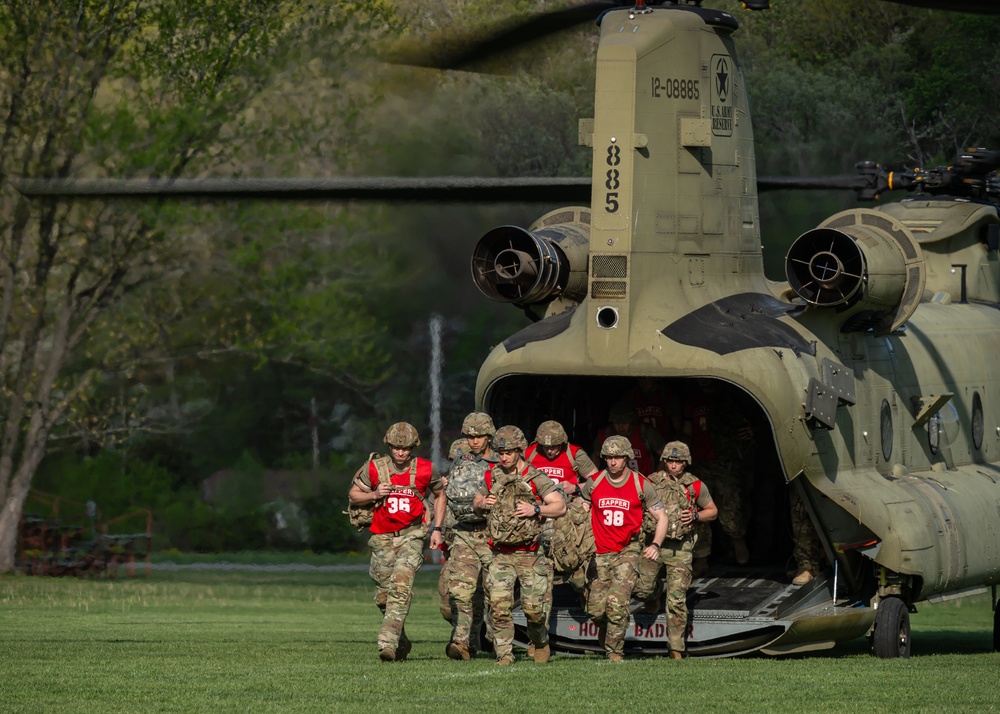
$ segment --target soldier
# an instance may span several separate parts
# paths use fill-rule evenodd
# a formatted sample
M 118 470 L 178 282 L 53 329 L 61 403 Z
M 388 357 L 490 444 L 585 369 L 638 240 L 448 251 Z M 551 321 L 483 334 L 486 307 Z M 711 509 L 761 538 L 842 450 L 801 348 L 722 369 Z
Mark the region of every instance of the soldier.
M 822 569 L 823 552 L 817 533 L 809 515 L 802 497 L 794 484 L 790 493 L 791 520 L 794 543 L 793 555 L 796 561 L 797 570 L 792 580 L 792 585 L 801 586 L 808 584 Z
M 549 586 L 546 558 L 539 552 L 539 539 L 543 518 L 558 518 L 566 512 L 565 501 L 553 482 L 543 473 L 525 462 L 522 455 L 527 443 L 521 430 L 513 426 L 504 426 L 497 430 L 492 444 L 500 463 L 485 473 L 485 481 L 475 498 L 474 506 L 477 513 L 487 513 L 489 535 L 493 556 L 487 575 L 487 589 L 494 626 L 494 644 L 498 665 L 508 665 L 514 662 L 513 647 L 514 627 L 512 617 L 515 583 L 520 582 L 521 604 L 526 618 L 528 635 L 534 648 L 532 656 L 535 662 L 542 663 L 549 661 L 550 649 L 544 619 L 544 604 Z
M 627 437 L 618 435 L 607 438 L 601 448 L 601 455 L 607 463 L 607 469 L 585 484 L 581 495 L 591 506 L 591 523 L 594 535 L 596 554 L 592 563 L 587 612 L 599 628 L 598 640 L 611 662 L 623 662 L 625 633 L 630 619 L 629 604 L 637 577 L 640 557 L 655 561 L 667 531 L 668 521 L 660 499 L 651 483 L 627 466 L 628 461 L 636 457 Z M 645 511 L 651 513 L 657 523 L 652 541 L 641 553 L 638 540 Z
M 538 426 L 535 441 L 525 450 L 525 461 L 548 475 L 566 497 L 568 511 L 573 505 L 574 497 L 578 495 L 581 484 L 599 472 L 587 453 L 580 447 L 569 443 L 566 431 L 558 421 L 548 420 Z M 556 574 L 549 547 L 552 543 L 555 526 L 572 528 L 571 518 L 563 518 L 546 522 L 541 541 L 548 557 L 549 579 L 548 599 L 545 604 L 545 623 L 548 630 L 552 604 L 551 597 Z M 586 562 L 577 567 L 570 572 L 559 572 L 560 577 L 569 582 L 579 591 L 584 590 Z M 581 526 L 588 521 L 587 515 L 579 510 L 579 522 Z
M 662 453 L 660 464 L 663 469 L 649 476 L 667 511 L 669 526 L 656 563 L 644 560 L 640 563 L 640 574 L 635 593 L 639 599 L 653 599 L 656 607 L 646 607 L 649 611 L 658 612 L 662 587 L 659 580 L 661 571 L 666 570 L 666 614 L 670 657 L 680 659 L 685 649 L 685 637 L 688 613 L 686 595 L 692 580 L 692 563 L 696 537 L 695 524 L 715 520 L 718 511 L 705 484 L 685 469 L 691 464 L 690 448 L 680 440 L 667 443 Z
M 732 399 L 717 388 L 714 380 L 698 379 L 698 389 L 689 392 L 685 401 L 685 413 L 683 431 L 689 441 L 693 459 L 698 463 L 701 477 L 710 486 L 718 499 L 718 520 L 723 532 L 731 541 L 736 562 L 741 565 L 748 563 L 751 556 L 746 542 L 747 522 L 743 501 L 743 453 L 752 447 L 752 428 Z M 704 574 L 708 568 L 708 558 L 712 551 L 712 529 L 706 524 L 700 524 L 692 571 L 696 577 Z
M 485 575 L 494 557 L 487 538 L 485 515 L 476 512 L 473 506 L 475 496 L 484 482 L 485 473 L 496 464 L 496 458 L 490 446 L 490 440 L 496 431 L 491 417 L 485 413 L 472 412 L 463 420 L 462 432 L 468 447 L 453 462 L 448 473 L 446 490 L 449 512 L 453 520 L 451 531 L 449 592 L 453 611 L 453 634 L 445 650 L 449 658 L 468 661 L 479 650 L 485 607 Z
M 653 471 L 655 466 L 653 454 L 659 454 L 666 442 L 660 433 L 648 425 L 638 421 L 635 409 L 630 403 L 618 402 L 609 410 L 609 425 L 599 430 L 594 446 L 594 462 L 600 462 L 600 450 L 607 437 L 615 435 L 625 436 L 630 443 L 634 454 L 628 465 L 630 469 L 644 475 Z
M 582 448 L 568 443 L 568 434 L 558 421 L 548 420 L 539 425 L 534 442 L 527 447 L 524 456 L 525 460 L 548 475 L 557 486 L 561 486 L 564 494 L 570 496 L 578 492 L 580 484 L 598 473 L 598 469 L 587 453 Z
M 640 422 L 647 424 L 665 438 L 671 437 L 679 431 L 682 419 L 681 402 L 676 397 L 674 392 L 668 392 L 660 387 L 660 382 L 653 378 L 641 377 L 636 380 L 636 386 L 626 394 L 622 402 L 632 405 Z
M 451 572 L 450 548 L 453 541 L 452 531 L 455 521 L 450 509 L 446 509 L 445 521 L 442 525 L 443 544 L 440 546 L 444 559 L 438 581 L 437 587 L 439 598 L 439 611 L 446 623 L 453 624 L 454 615 L 449 591 Z M 449 449 L 448 458 L 450 463 L 469 452 L 468 439 L 460 438 L 453 441 Z M 443 479 L 446 487 L 447 479 Z
M 417 431 L 410 423 L 401 422 L 391 425 L 383 440 L 390 448 L 389 458 L 370 461 L 367 469 L 361 472 L 349 492 L 350 503 L 358 505 L 374 502 L 369 547 L 371 551 L 370 575 L 376 586 L 375 601 L 384 616 L 378 638 L 379 658 L 384 661 L 404 661 L 412 646 L 405 634 L 404 625 L 412 597 L 412 584 L 416 573 L 423 563 L 423 546 L 427 531 L 424 500 L 428 490 L 434 493 L 434 528 L 430 541 L 431 549 L 439 548 L 442 540 L 439 525 L 444 519 L 445 500 L 441 480 L 428 460 L 412 456 L 412 450 L 421 444 Z

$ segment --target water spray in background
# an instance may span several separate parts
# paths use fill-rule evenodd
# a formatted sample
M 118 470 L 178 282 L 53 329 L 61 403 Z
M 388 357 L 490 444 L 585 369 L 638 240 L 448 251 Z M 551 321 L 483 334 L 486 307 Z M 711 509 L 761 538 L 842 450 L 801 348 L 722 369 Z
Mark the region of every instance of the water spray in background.
M 443 319 L 440 315 L 435 314 L 430 317 L 429 326 L 431 341 L 431 358 L 429 374 L 430 388 L 430 414 L 429 419 L 432 437 L 431 442 L 431 460 L 436 469 L 440 472 L 444 466 L 442 457 L 441 442 L 441 379 L 443 360 L 441 345 L 441 335 Z

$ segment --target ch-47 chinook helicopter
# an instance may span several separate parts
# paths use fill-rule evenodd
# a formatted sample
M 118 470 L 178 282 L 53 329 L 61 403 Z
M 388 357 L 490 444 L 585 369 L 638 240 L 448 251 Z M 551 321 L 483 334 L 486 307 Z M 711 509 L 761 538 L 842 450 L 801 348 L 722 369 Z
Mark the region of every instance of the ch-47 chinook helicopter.
M 683 3 L 607 10 L 600 24 L 594 118 L 580 122 L 580 139 L 594 150 L 590 207 L 562 207 L 543 216 L 527 229 L 504 225 L 487 233 L 474 249 L 473 277 L 485 296 L 521 307 L 538 321 L 496 346 L 479 373 L 476 402 L 497 421 L 530 427 L 553 417 L 590 439 L 613 401 L 637 378 L 653 378 L 672 393 L 711 392 L 711 398 L 743 409 L 759 438 L 757 461 L 771 466 L 755 487 L 783 499 L 775 484 L 800 492 L 832 567 L 806 587 L 792 587 L 763 553 L 770 536 L 766 526 L 750 534 L 753 568 L 715 567 L 690 590 L 689 654 L 720 657 L 753 651 L 777 654 L 826 648 L 869 631 L 875 654 L 886 658 L 910 655 L 909 615 L 917 602 L 977 592 L 1000 581 L 1000 389 L 988 364 L 1000 348 L 1000 153 L 971 151 L 948 169 L 895 174 L 864 164 L 856 186 L 869 197 L 886 188 L 916 188 L 913 197 L 874 209 L 857 208 L 832 216 L 796 240 L 786 255 L 787 283 L 771 283 L 762 272 L 754 147 L 746 90 L 731 36 L 738 22 L 728 13 Z M 552 615 L 553 642 L 570 651 L 597 650 L 596 631 L 571 595 Z M 666 652 L 665 617 L 635 613 L 625 646 L 644 652 Z M 995 616 L 994 637 L 1000 639 L 1000 614 Z
M 948 168 L 894 173 L 863 164 L 859 176 L 835 184 L 873 197 L 879 190 L 909 188 L 914 194 L 896 203 L 839 212 L 796 240 L 786 255 L 787 282 L 773 283 L 763 274 L 757 188 L 783 183 L 758 180 L 746 90 L 732 36 L 739 24 L 732 15 L 694 2 L 628 3 L 600 2 L 561 11 L 566 23 L 601 12 L 594 118 L 580 121 L 580 141 L 593 149 L 593 174 L 585 180 L 481 182 L 471 188 L 463 180 L 215 184 L 199 182 L 75 186 L 22 180 L 18 188 L 33 195 L 119 195 L 137 192 L 191 195 L 473 198 L 485 190 L 506 201 L 532 191 L 579 204 L 550 211 L 526 229 L 506 225 L 488 232 L 473 250 L 472 276 L 485 296 L 521 307 L 535 322 L 497 345 L 479 371 L 476 407 L 530 432 L 544 419 L 559 419 L 575 441 L 592 439 L 611 405 L 637 378 L 653 379 L 669 393 L 703 393 L 740 409 L 754 429 L 758 466 L 754 490 L 771 500 L 768 521 L 757 521 L 748 536 L 752 558 L 746 567 L 717 563 L 690 588 L 689 655 L 714 657 L 754 652 L 777 654 L 823 649 L 870 632 L 874 651 L 881 658 L 910 655 L 909 614 L 916 604 L 994 589 L 994 646 L 1000 644 L 1000 611 L 995 607 L 1000 571 L 1000 385 L 989 366 L 1000 349 L 1000 153 L 972 150 Z M 774 546 L 786 534 L 787 495 L 793 488 L 802 497 L 831 565 L 806 587 L 791 586 L 783 569 L 791 546 Z M 571 597 L 552 611 L 552 642 L 564 651 L 597 651 L 596 631 Z M 664 616 L 636 612 L 625 648 L 646 653 L 667 652 Z M 991 1 L 897 0 L 902 4 L 986 13 L 1000 12 Z M 763 9 L 767 2 L 745 2 L 749 9 Z

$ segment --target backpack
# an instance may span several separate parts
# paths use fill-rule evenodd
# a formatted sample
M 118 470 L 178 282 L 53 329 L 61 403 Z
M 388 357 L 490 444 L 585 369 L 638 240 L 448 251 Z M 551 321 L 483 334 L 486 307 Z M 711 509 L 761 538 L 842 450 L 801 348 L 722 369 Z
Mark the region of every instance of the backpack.
M 533 504 L 537 498 L 529 483 L 535 477 L 531 474 L 526 481 L 520 474 L 508 474 L 499 470 L 493 472 L 489 494 L 496 497 L 496 502 L 487 514 L 487 532 L 493 544 L 518 545 L 532 542 L 538 539 L 542 530 L 542 522 L 537 517 L 521 518 L 516 515 L 517 502 L 523 500 Z
M 448 506 L 456 521 L 463 523 L 471 523 L 482 524 L 486 519 L 484 515 L 476 513 L 473 507 L 473 501 L 483 482 L 485 471 L 490 467 L 490 463 L 484 460 L 473 460 L 460 455 L 453 463 L 448 473 L 447 484 L 445 491 Z
M 351 486 L 357 485 L 362 491 L 369 492 L 373 491 L 363 483 L 361 478 L 368 470 L 370 464 L 375 463 L 379 481 L 389 478 L 389 456 L 383 457 L 373 451 L 362 466 L 356 471 L 351 480 Z M 374 509 L 378 500 L 363 504 L 353 504 L 348 499 L 348 510 L 344 512 L 349 518 L 351 524 L 360 532 L 368 529 L 372 526 Z M 412 465 L 410 470 L 411 478 L 411 488 L 415 486 L 416 468 Z
M 571 574 L 588 563 L 595 551 L 595 545 L 591 522 L 591 515 L 584 507 L 584 502 L 581 498 L 567 499 L 567 510 L 565 515 L 552 521 L 552 532 L 549 547 L 549 555 L 552 561 L 554 570 L 558 573 Z
M 682 540 L 695 531 L 696 521 L 689 524 L 683 523 L 680 517 L 682 512 L 691 508 L 696 501 L 700 492 L 700 482 L 696 479 L 690 483 L 674 480 L 662 472 L 658 472 L 650 477 L 660 497 L 667 515 L 669 523 L 666 538 L 670 540 Z M 686 472 L 683 476 L 691 476 Z

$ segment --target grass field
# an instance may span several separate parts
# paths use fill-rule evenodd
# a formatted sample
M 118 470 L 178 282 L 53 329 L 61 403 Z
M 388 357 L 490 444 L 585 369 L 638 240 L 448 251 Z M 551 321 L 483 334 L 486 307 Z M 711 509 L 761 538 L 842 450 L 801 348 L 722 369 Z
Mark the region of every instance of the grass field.
M 422 570 L 406 630 L 415 644 L 409 662 L 381 663 L 374 648 L 379 619 L 365 571 L 311 573 L 156 571 L 150 579 L 84 580 L 8 576 L 0 580 L 0 703 L 3 712 L 431 712 L 486 712 L 834 711 L 838 712 L 993 711 L 999 709 L 996 685 L 1000 655 L 992 652 L 992 615 L 987 595 L 922 608 L 913 618 L 913 657 L 908 660 L 877 660 L 870 655 L 864 638 L 809 657 L 670 661 L 662 658 L 634 659 L 615 666 L 597 657 L 555 656 L 547 666 L 525 661 L 501 670 L 486 656 L 467 663 L 448 660 L 443 653 L 450 631 L 437 612 L 435 586 L 437 570 Z

